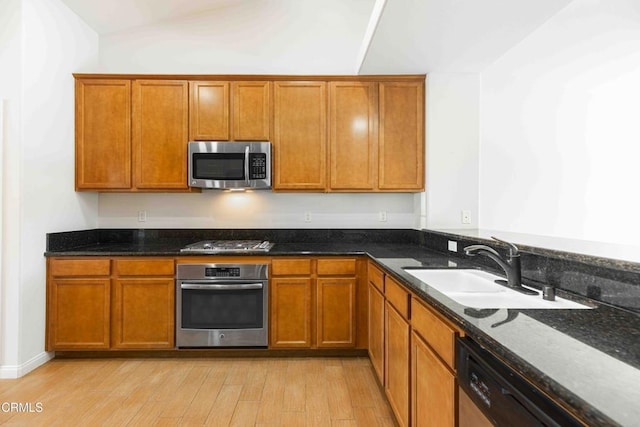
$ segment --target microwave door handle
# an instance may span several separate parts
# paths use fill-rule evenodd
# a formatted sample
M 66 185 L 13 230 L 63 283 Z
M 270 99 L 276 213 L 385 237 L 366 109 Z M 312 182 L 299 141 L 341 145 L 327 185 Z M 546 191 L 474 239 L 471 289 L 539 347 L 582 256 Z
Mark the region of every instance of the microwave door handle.
M 249 185 L 250 177 L 250 162 L 249 160 L 250 148 L 248 144 L 245 148 L 245 166 L 244 164 L 245 170 L 245 179 L 247 186 Z
M 244 283 L 222 284 L 212 284 L 190 283 L 185 282 L 180 284 L 181 289 L 194 290 L 248 290 L 263 289 L 263 283 Z

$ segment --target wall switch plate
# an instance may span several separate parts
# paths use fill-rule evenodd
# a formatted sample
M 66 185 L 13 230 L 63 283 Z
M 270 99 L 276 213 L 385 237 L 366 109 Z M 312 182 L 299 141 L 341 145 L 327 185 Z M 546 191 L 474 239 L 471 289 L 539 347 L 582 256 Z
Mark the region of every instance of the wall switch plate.
M 144 211 L 138 211 L 138 221 L 141 222 L 146 222 L 147 220 L 147 212 L 143 210 Z
M 457 252 L 457 241 L 453 241 L 449 240 L 448 243 L 448 250 L 453 252 Z
M 462 210 L 461 215 L 461 220 L 462 224 L 471 224 L 471 211 L 467 210 Z
M 385 211 L 380 211 L 379 214 L 379 221 L 382 222 L 387 222 L 387 212 Z

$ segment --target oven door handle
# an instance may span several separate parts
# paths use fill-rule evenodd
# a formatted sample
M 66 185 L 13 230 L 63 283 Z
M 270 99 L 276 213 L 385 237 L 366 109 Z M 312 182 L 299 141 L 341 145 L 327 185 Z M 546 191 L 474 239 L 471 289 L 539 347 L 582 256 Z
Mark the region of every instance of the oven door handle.
M 192 290 L 246 290 L 263 289 L 263 283 L 244 283 L 222 284 L 209 284 L 187 283 L 183 282 L 181 285 L 181 289 Z

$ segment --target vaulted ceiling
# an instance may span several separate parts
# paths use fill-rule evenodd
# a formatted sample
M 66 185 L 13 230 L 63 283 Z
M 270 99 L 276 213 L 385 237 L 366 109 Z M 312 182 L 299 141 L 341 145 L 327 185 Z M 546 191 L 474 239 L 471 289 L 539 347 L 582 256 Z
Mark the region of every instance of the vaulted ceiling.
M 219 13 L 231 18 L 234 28 L 224 28 L 219 20 L 211 19 L 219 27 L 209 28 L 209 32 L 225 33 L 231 31 L 238 36 L 259 39 L 263 26 L 281 25 L 284 33 L 291 34 L 291 28 L 304 31 L 299 25 L 305 20 L 313 19 L 314 14 L 327 16 L 328 8 L 333 14 L 329 25 L 333 40 L 327 42 L 335 43 L 335 38 L 342 38 L 353 47 L 353 72 L 364 74 L 454 72 L 479 72 L 523 39 L 556 13 L 574 0 L 290 0 L 61 0 L 101 36 L 114 36 L 148 26 L 157 27 L 199 17 L 214 17 Z M 310 48 L 316 48 L 326 37 L 326 31 L 318 34 L 315 41 L 311 33 L 296 41 L 287 36 L 280 39 L 278 49 L 287 51 L 289 44 L 310 43 Z M 251 9 L 262 15 L 257 21 L 254 15 L 248 20 L 244 15 Z

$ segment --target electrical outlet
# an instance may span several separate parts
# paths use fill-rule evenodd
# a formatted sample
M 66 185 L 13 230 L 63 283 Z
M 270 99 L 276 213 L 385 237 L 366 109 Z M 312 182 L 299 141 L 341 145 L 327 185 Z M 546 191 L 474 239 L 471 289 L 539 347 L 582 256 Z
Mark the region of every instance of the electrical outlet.
M 467 210 L 462 210 L 461 215 L 461 220 L 462 224 L 471 224 L 471 211 Z
M 448 250 L 453 252 L 457 252 L 457 241 L 453 241 L 449 240 L 448 243 Z
M 146 222 L 147 220 L 147 211 L 141 210 L 143 211 L 138 211 L 138 221 L 141 222 Z
M 387 212 L 385 211 L 380 211 L 379 214 L 379 221 L 382 222 L 387 222 Z
M 304 215 L 304 222 L 310 222 L 312 221 L 311 212 L 305 212 Z

